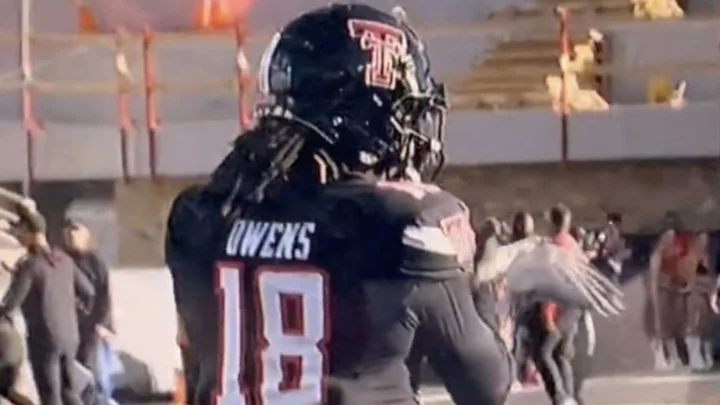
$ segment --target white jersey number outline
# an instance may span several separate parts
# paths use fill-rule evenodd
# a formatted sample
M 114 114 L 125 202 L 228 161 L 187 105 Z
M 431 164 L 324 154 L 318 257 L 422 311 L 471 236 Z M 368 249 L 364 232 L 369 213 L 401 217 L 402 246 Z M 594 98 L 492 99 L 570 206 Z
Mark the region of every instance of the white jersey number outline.
M 216 294 L 220 304 L 218 371 L 215 405 L 314 405 L 324 403 L 325 395 L 324 379 L 328 365 L 325 344 L 329 337 L 329 317 L 326 273 L 316 267 L 305 265 L 277 265 L 261 266 L 255 269 L 251 290 L 245 288 L 245 264 L 237 262 L 221 262 L 216 265 Z M 249 292 L 253 295 L 252 300 L 255 313 L 257 336 L 247 336 L 243 324 L 252 321 L 245 318 L 245 295 Z M 242 384 L 244 367 L 256 367 L 258 377 L 257 386 L 247 387 Z M 256 339 L 255 347 L 256 353 L 254 364 L 243 365 L 248 339 Z

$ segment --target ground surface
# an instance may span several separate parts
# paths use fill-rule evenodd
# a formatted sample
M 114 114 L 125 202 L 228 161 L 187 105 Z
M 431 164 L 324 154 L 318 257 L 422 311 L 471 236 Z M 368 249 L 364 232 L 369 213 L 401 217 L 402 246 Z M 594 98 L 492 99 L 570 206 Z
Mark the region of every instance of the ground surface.
M 587 405 L 720 405 L 720 375 L 693 376 L 682 375 L 670 377 L 597 379 L 589 382 L 585 397 Z M 549 405 L 544 393 L 538 390 L 529 390 L 522 393 L 513 394 L 507 405 Z M 445 390 L 440 388 L 428 387 L 423 390 L 422 405 L 453 405 Z M 159 402 L 150 405 L 165 405 Z

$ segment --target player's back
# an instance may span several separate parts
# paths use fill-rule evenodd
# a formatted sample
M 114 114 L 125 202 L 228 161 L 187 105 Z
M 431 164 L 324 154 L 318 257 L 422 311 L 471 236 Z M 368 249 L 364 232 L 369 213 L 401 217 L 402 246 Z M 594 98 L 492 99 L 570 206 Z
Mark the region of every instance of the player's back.
M 210 329 L 202 332 L 210 346 L 218 345 L 215 350 L 201 350 L 208 355 L 215 351 L 217 368 L 204 367 L 205 375 L 217 369 L 218 376 L 200 378 L 207 384 L 214 380 L 218 402 L 230 404 L 300 405 L 321 404 L 371 404 L 376 403 L 415 404 L 405 363 L 420 319 L 411 307 L 417 280 L 453 278 L 463 273 L 459 258 L 472 259 L 473 244 L 467 209 L 461 202 L 435 186 L 410 183 L 376 183 L 353 181 L 329 186 L 311 198 L 289 198 L 236 220 L 229 229 L 215 269 L 215 293 L 218 300 L 218 337 Z M 210 396 L 211 386 L 203 390 Z

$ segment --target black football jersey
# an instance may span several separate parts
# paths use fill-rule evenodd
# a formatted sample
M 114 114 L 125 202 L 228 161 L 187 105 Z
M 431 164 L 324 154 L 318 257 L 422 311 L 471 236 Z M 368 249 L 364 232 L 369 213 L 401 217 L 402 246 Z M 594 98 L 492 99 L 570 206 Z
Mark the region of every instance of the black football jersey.
M 358 180 L 329 185 L 312 198 L 295 198 L 269 204 L 249 217 L 237 218 L 227 230 L 216 263 L 212 283 L 196 280 L 198 272 L 192 270 L 193 277 L 174 269 L 175 286 L 179 310 L 186 323 L 191 345 L 196 345 L 200 356 L 206 356 L 205 378 L 201 377 L 199 403 L 209 403 L 210 398 L 226 404 L 306 405 L 322 403 L 373 403 L 374 399 L 352 400 L 350 392 L 365 394 L 378 383 L 383 396 L 412 399 L 404 364 L 412 343 L 415 318 L 407 309 L 404 295 L 409 295 L 416 280 L 445 280 L 465 275 L 472 267 L 475 243 L 467 206 L 451 194 L 434 185 L 405 182 L 373 182 Z

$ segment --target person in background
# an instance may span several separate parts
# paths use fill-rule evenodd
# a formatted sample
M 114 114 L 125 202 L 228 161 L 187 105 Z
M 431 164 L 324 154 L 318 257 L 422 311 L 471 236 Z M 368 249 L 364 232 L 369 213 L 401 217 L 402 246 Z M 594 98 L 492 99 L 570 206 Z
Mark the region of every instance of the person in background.
M 582 226 L 577 225 L 571 227 L 569 231 L 570 236 L 577 241 L 583 251 L 588 251 L 588 245 L 587 241 L 589 240 L 589 234 L 587 229 Z
M 622 225 L 622 217 L 620 213 L 613 212 L 607 214 L 607 223 L 601 234 L 605 236 L 600 240 L 598 254 L 595 261 L 596 266 L 614 281 L 619 284 L 622 274 L 623 262 L 631 257 L 632 252 L 627 246 L 620 229 Z
M 94 293 L 92 286 L 77 270 L 72 260 L 63 252 L 50 246 L 46 237 L 46 223 L 44 217 L 33 208 L 23 204 L 17 204 L 16 209 L 19 219 L 13 223 L 9 231 L 28 252 L 18 263 L 14 276 L 0 306 L 0 318 L 4 318 L 17 309 L 21 309 L 27 325 L 27 338 L 30 361 L 41 404 L 46 405 L 82 405 L 79 395 L 81 387 L 74 369 L 75 358 L 79 341 L 75 308 L 77 296 L 88 300 Z
M 98 369 L 98 360 L 97 356 L 101 340 L 109 344 L 114 334 L 114 330 L 110 296 L 108 267 L 94 250 L 92 243 L 92 236 L 88 228 L 80 222 L 69 220 L 64 229 L 65 249 L 79 270 L 93 285 L 94 295 L 87 305 L 78 305 L 78 327 L 80 342 L 77 353 L 77 360 L 91 371 L 101 391 L 101 400 L 107 400 L 111 398 L 112 388 L 101 382 L 109 380 L 102 375 L 104 371 Z
M 513 216 L 512 224 L 511 243 L 527 238 L 535 233 L 535 229 L 534 218 L 529 212 L 525 211 L 520 211 Z
M 666 370 L 682 367 L 683 363 L 678 350 L 678 341 L 695 345 L 695 340 L 688 341 L 688 300 L 701 258 L 692 248 L 696 234 L 684 223 L 676 212 L 668 212 L 664 220 L 666 229 L 659 239 L 651 255 L 648 275 L 649 297 L 651 308 L 651 347 L 655 360 L 655 369 Z
M 497 314 L 498 308 L 498 301 L 495 292 L 495 286 L 491 283 L 485 283 L 476 286 L 473 295 L 475 306 L 480 316 L 497 331 L 501 328 Z M 487 250 L 491 250 L 501 245 L 500 236 L 502 229 L 501 221 L 494 217 L 489 217 L 483 223 L 477 232 L 476 242 L 477 246 L 475 262 L 479 262 L 483 257 Z
M 566 405 L 580 403 L 579 392 L 579 384 L 576 386 L 573 364 L 575 353 L 574 345 L 579 323 L 583 315 L 582 311 L 564 308 L 553 302 L 545 302 L 540 305 L 540 320 L 543 333 L 536 339 L 538 366 L 541 375 L 545 383 L 546 389 L 554 405 Z M 581 255 L 585 255 L 579 244 L 570 233 L 572 218 L 571 212 L 568 207 L 563 204 L 558 204 L 550 210 L 549 217 L 552 228 L 551 236 L 553 243 L 569 251 L 574 251 Z
M 528 327 L 531 315 L 531 311 L 524 311 L 517 314 L 515 321 L 514 339 L 515 339 L 513 352 L 517 366 L 517 380 L 524 385 L 538 385 L 537 371 L 533 361 L 530 357 L 531 342 Z M 514 215 L 512 222 L 512 227 L 510 243 L 517 242 L 535 234 L 535 230 L 534 219 L 530 213 L 525 211 L 520 211 Z
M 715 281 L 714 287 L 713 288 L 709 295 L 709 301 L 711 310 L 717 315 L 720 315 L 720 276 L 719 274 Z
M 698 259 L 688 264 L 696 266 L 696 274 L 691 284 L 687 306 L 688 312 L 687 316 L 688 320 L 686 342 L 690 367 L 695 370 L 709 370 L 714 366 L 713 353 L 713 312 L 706 297 L 713 291 L 715 282 L 709 266 L 708 251 L 708 233 L 702 232 L 693 240 L 691 249 Z

